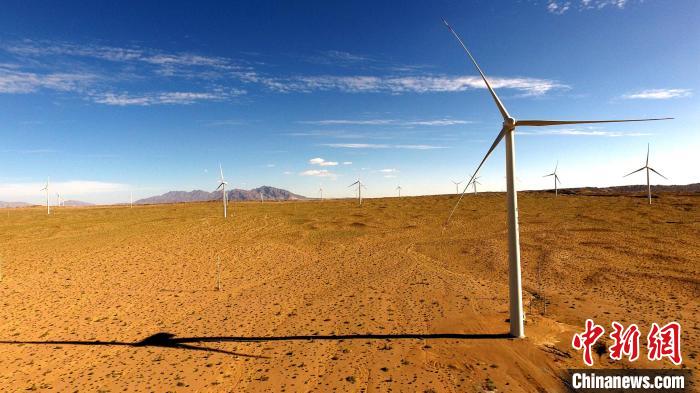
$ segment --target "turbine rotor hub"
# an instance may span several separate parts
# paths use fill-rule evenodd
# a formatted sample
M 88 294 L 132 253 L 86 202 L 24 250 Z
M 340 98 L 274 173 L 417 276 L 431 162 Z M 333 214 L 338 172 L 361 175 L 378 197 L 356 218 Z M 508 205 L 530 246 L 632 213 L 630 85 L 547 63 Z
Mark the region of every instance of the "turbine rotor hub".
M 516 122 L 516 120 L 515 119 L 511 117 L 506 117 L 503 122 L 503 126 L 509 129 L 511 129 L 515 128 Z

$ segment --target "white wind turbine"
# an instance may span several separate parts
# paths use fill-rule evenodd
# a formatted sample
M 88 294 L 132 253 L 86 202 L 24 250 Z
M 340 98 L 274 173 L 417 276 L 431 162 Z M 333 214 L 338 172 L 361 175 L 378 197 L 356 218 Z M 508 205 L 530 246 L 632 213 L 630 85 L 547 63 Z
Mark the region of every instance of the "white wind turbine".
M 477 185 L 481 185 L 481 183 L 477 180 L 482 177 L 481 176 L 475 177 L 472 182 L 474 194 L 477 195 L 478 195 L 477 189 Z
M 463 181 L 457 182 L 453 180 L 450 181 L 455 184 L 456 190 L 456 194 L 459 194 L 459 184 L 463 183 Z
M 47 214 L 51 215 L 50 214 L 50 210 L 49 195 L 49 177 L 47 177 L 47 181 L 44 188 L 43 188 L 39 191 L 45 191 L 46 197 Z
M 659 119 L 598 120 L 571 121 L 549 120 L 517 120 L 511 116 L 495 92 L 481 69 L 468 49 L 459 36 L 443 18 L 444 23 L 457 40 L 464 50 L 482 78 L 503 119 L 502 128 L 484 157 L 478 166 L 451 212 L 445 224 L 447 224 L 467 189 L 486 160 L 502 139 L 506 139 L 507 207 L 508 235 L 509 267 L 509 292 L 510 314 L 510 336 L 515 337 L 524 337 L 520 256 L 519 236 L 517 210 L 517 196 L 515 188 L 514 137 L 516 126 L 551 126 L 571 124 L 608 123 L 639 121 L 664 120 L 669 118 Z
M 130 208 L 133 208 L 133 191 L 130 191 Z
M 651 171 L 655 173 L 665 179 L 668 180 L 667 178 L 649 166 L 649 143 L 648 145 L 647 155 L 646 159 L 645 166 L 626 175 L 623 177 L 626 177 L 630 175 L 643 170 L 646 169 L 647 188 L 648 194 L 648 201 L 650 205 L 652 203 L 650 183 L 650 174 L 649 172 Z
M 223 171 L 220 163 L 220 176 L 219 185 L 215 191 L 222 190 L 222 196 L 223 206 L 224 218 L 227 218 L 227 197 L 225 189 L 225 186 L 228 184 L 224 179 Z
M 402 188 L 399 184 L 396 189 L 397 191 L 398 189 L 398 195 L 399 199 L 401 196 L 401 192 Z
M 320 196 L 320 200 L 323 201 L 323 190 L 322 185 L 319 185 L 319 189 L 318 191 Z
M 60 193 L 57 192 L 56 195 L 57 197 L 56 202 L 56 206 L 59 207 L 61 206 L 61 200 Z
M 546 177 L 553 176 L 554 180 L 554 183 L 555 197 L 558 196 L 558 184 L 561 184 L 557 174 L 558 165 L 558 161 L 557 160 L 554 171 L 550 174 L 544 176 L 542 177 Z
M 366 189 L 365 185 L 358 179 L 357 181 L 353 183 L 349 186 L 347 187 L 351 187 L 357 184 L 358 206 L 360 206 L 362 205 L 362 196 L 361 192 L 362 188 L 365 188 Z

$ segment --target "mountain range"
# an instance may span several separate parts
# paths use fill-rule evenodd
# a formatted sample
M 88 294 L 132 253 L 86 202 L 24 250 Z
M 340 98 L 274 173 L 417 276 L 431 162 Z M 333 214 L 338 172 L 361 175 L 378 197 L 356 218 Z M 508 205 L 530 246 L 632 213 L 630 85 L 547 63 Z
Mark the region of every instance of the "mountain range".
M 237 201 L 260 200 L 261 193 L 264 200 L 303 200 L 308 198 L 283 189 L 267 186 L 264 186 L 250 190 L 236 189 L 226 191 L 229 201 Z M 192 191 L 171 191 L 164 194 L 134 201 L 135 204 L 154 204 L 209 201 L 222 199 L 222 191 L 217 191 L 211 192 L 200 190 L 194 190 Z

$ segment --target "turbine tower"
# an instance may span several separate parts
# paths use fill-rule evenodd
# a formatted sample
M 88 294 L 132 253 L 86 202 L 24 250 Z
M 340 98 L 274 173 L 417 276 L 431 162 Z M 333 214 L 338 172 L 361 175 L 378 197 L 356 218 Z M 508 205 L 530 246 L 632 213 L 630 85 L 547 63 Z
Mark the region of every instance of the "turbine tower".
M 515 188 L 515 166 L 514 159 L 515 152 L 514 141 L 515 129 L 519 126 L 551 126 L 571 124 L 610 123 L 638 121 L 665 120 L 660 118 L 654 119 L 606 120 L 563 121 L 557 120 L 517 120 L 511 116 L 491 86 L 488 80 L 472 55 L 460 37 L 443 18 L 443 22 L 462 47 L 480 75 L 503 119 L 502 128 L 475 171 L 447 219 L 447 223 L 450 219 L 468 187 L 486 160 L 503 138 L 506 142 L 507 206 L 509 269 L 510 336 L 514 337 L 524 337 L 520 252 L 517 207 L 517 196 Z
M 222 194 L 223 208 L 224 218 L 227 218 L 227 195 L 225 189 L 225 185 L 226 187 L 227 183 L 224 179 L 223 171 L 220 163 L 220 176 L 219 185 L 215 191 L 222 190 Z
M 401 190 L 402 188 L 399 184 L 396 189 L 397 191 L 398 189 L 398 196 L 400 199 L 401 195 Z
M 463 181 L 457 182 L 453 180 L 450 181 L 455 184 L 456 190 L 456 194 L 459 194 L 459 184 L 463 183 Z
M 626 175 L 623 177 L 626 177 L 630 175 L 643 170 L 646 169 L 647 190 L 648 194 L 648 201 L 650 205 L 652 202 L 650 184 L 650 171 L 654 172 L 655 173 L 665 179 L 668 180 L 667 178 L 649 166 L 649 143 L 648 146 L 647 155 L 646 159 L 645 166 Z
M 320 200 L 323 201 L 323 189 L 321 185 L 320 184 L 319 189 Z
M 50 215 L 50 211 L 49 194 L 49 177 L 47 177 L 47 181 L 44 188 L 43 188 L 39 191 L 45 191 L 46 197 L 47 215 Z
M 362 196 L 361 192 L 362 188 L 365 188 L 366 189 L 365 185 L 358 179 L 357 181 L 353 183 L 349 186 L 347 187 L 351 187 L 357 184 L 358 206 L 360 206 L 362 205 Z
M 558 165 L 558 161 L 557 160 L 554 171 L 550 174 L 544 176 L 542 177 L 546 177 L 553 176 L 554 180 L 554 183 L 555 197 L 558 196 L 558 184 L 561 184 L 557 174 Z
M 134 192 L 130 191 L 130 208 L 133 208 L 133 193 Z

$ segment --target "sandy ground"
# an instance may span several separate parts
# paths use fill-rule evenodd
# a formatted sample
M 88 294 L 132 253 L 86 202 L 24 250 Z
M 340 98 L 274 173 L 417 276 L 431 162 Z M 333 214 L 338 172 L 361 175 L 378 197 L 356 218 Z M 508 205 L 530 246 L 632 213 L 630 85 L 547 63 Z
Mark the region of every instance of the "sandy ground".
M 681 322 L 684 366 L 698 373 L 700 282 L 700 196 L 663 195 L 650 207 L 643 198 L 554 196 L 543 193 L 520 193 L 520 215 L 527 339 L 515 340 L 502 336 L 508 331 L 506 223 L 504 194 L 467 195 L 448 230 L 440 227 L 456 197 L 367 199 L 361 209 L 351 201 L 279 203 L 233 203 L 229 220 L 222 219 L 220 203 L 98 208 L 60 208 L 48 218 L 42 208 L 0 210 L 0 391 L 381 391 L 449 392 L 454 391 L 564 391 L 565 369 L 582 367 L 581 353 L 571 349 L 571 338 L 589 317 L 610 330 L 610 320 L 639 324 L 644 338 L 651 322 Z M 595 359 L 597 367 L 675 367 L 669 362 L 611 362 L 604 353 Z M 216 291 L 216 258 L 221 258 L 222 291 Z M 543 295 L 547 301 L 546 315 L 541 302 L 529 303 Z

